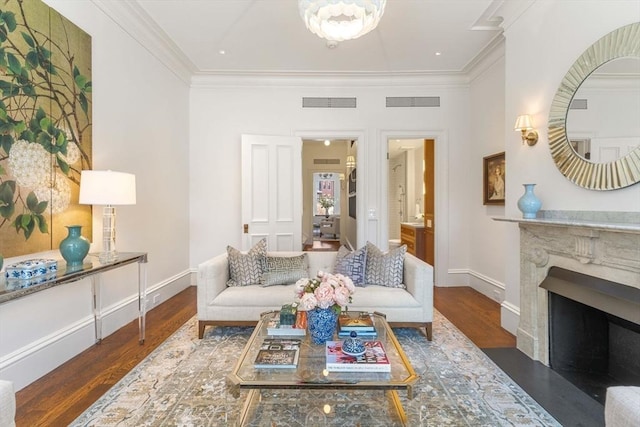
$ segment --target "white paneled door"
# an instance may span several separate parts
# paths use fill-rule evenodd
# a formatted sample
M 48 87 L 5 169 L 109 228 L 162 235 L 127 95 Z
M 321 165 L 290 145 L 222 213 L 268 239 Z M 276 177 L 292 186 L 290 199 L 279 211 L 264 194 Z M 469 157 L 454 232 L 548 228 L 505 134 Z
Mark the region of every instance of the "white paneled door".
M 267 237 L 268 251 L 298 251 L 302 249 L 301 234 L 302 200 L 302 160 L 301 156 L 302 142 L 300 137 L 282 136 L 242 135 L 242 218 L 243 230 L 242 241 L 243 249 L 247 250 L 263 237 Z

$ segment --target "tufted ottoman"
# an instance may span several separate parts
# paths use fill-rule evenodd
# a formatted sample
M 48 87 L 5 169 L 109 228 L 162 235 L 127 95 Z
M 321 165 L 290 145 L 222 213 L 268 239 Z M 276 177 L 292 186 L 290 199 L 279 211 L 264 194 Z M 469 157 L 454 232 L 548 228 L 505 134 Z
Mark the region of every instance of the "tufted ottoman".
M 9 381 L 0 380 L 0 427 L 15 427 L 15 419 L 16 403 L 13 383 Z
M 640 426 L 640 387 L 626 386 L 616 386 L 607 388 L 605 407 L 605 423 L 607 427 L 633 427 Z

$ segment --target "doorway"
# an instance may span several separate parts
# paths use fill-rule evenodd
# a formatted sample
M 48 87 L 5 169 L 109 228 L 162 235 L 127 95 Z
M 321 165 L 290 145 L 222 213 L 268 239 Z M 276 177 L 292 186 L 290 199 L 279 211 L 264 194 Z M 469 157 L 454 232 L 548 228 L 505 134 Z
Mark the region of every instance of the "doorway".
M 349 217 L 349 206 L 350 198 L 348 180 L 355 168 L 356 140 L 340 138 L 303 138 L 302 149 L 303 190 L 302 229 L 302 244 L 304 250 L 337 250 L 342 243 L 349 246 L 351 241 L 355 241 L 356 229 L 355 218 Z
M 403 139 L 389 138 L 388 143 L 388 154 L 387 171 L 388 181 L 387 196 L 388 204 L 387 209 L 389 245 L 390 250 L 403 244 L 408 244 L 408 251 L 432 265 L 435 263 L 435 214 L 435 176 L 434 172 L 435 164 L 435 141 L 430 139 L 412 138 Z M 411 242 L 407 241 L 406 234 L 412 235 Z

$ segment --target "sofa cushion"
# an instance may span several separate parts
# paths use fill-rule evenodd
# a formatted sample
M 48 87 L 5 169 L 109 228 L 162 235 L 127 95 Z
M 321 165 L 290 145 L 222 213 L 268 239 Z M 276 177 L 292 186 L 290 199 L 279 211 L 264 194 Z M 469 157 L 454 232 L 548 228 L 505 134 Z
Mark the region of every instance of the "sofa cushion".
M 263 270 L 262 261 L 266 255 L 267 245 L 266 238 L 256 243 L 246 254 L 230 246 L 227 246 L 227 251 L 229 267 L 229 279 L 226 286 L 245 286 L 255 284 L 259 284 L 262 278 Z
M 301 255 L 291 257 L 275 256 L 266 256 L 263 260 L 263 273 L 261 281 L 261 286 L 283 285 L 295 283 L 298 280 L 309 276 L 308 269 L 308 258 L 306 253 Z
M 365 282 L 365 274 L 367 250 L 366 246 L 352 252 L 342 245 L 337 252 L 334 270 L 334 274 L 342 274 L 350 278 L 353 282 L 355 286 L 364 286 Z
M 275 307 L 279 308 L 283 305 L 293 303 L 295 298 L 293 285 L 288 285 L 264 287 L 259 285 L 251 285 L 243 287 L 228 287 L 213 300 L 212 304 L 216 306 L 235 307 L 242 312 L 243 307 Z
M 405 288 L 403 281 L 403 268 L 404 258 L 407 248 L 405 244 L 386 253 L 382 252 L 379 248 L 370 242 L 367 242 L 365 247 L 367 251 L 367 259 L 365 273 L 365 280 L 367 285 L 378 285 L 396 288 Z

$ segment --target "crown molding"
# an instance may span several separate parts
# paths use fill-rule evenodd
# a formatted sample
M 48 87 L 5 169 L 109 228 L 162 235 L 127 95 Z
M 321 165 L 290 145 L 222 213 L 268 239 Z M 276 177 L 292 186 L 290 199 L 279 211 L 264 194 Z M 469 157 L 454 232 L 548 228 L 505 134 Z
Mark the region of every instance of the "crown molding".
M 461 88 L 468 88 L 468 75 L 459 72 L 441 73 L 367 73 L 357 72 L 351 73 L 283 72 L 277 73 L 230 71 L 223 73 L 198 73 L 192 77 L 191 86 L 195 88 L 210 88 L 235 86 L 244 87 L 261 87 L 265 86 L 337 88 L 376 87 L 395 87 L 399 88 L 410 87 Z
M 94 4 L 106 14 L 114 23 L 120 27 L 169 70 L 185 83 L 189 84 L 192 76 L 196 70 L 195 65 L 141 7 L 136 1 L 91 0 Z

